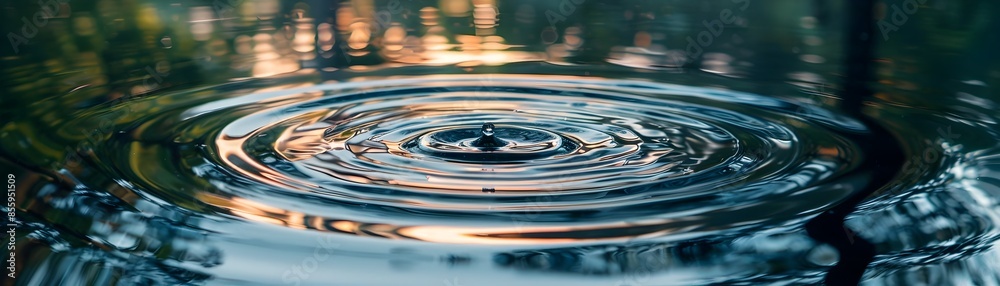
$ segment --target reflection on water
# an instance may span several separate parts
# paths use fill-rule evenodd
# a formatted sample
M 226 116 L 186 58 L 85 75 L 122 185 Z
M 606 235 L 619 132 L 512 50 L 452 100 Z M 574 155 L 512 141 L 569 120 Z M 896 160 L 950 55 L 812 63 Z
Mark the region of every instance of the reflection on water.
M 997 253 L 998 135 L 996 105 L 1000 63 L 995 2 L 941 1 L 876 3 L 869 37 L 856 38 L 856 5 L 827 1 L 596 1 L 392 0 L 312 1 L 243 0 L 142 2 L 110 0 L 3 3 L 2 28 L 11 44 L 0 53 L 3 121 L 0 125 L 0 165 L 16 177 L 16 285 L 94 284 L 337 285 L 678 285 L 727 283 L 813 284 L 860 275 L 866 285 L 1000 284 Z M 869 54 L 859 43 L 874 43 L 874 62 Z

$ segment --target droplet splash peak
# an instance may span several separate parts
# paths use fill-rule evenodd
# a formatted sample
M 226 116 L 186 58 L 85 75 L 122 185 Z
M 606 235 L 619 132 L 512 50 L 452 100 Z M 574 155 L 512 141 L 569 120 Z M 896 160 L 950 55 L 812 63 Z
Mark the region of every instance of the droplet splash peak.
M 501 139 L 495 138 L 495 126 L 491 123 L 486 122 L 481 128 L 481 136 L 470 144 L 472 146 L 477 147 L 484 151 L 495 151 L 497 147 L 499 147 L 509 144 Z

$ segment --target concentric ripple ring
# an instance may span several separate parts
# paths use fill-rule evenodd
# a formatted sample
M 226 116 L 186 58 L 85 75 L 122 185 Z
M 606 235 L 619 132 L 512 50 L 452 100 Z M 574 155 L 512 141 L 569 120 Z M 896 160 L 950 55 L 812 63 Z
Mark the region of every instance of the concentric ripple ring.
M 458 76 L 325 84 L 258 93 L 185 109 L 179 117 L 195 126 L 218 126 L 216 130 L 190 142 L 206 148 L 174 151 L 180 153 L 200 152 L 207 161 L 190 179 L 208 182 L 216 190 L 194 194 L 197 201 L 262 220 L 298 221 L 299 226 L 361 235 L 445 242 L 490 243 L 555 242 L 634 237 L 640 235 L 668 236 L 684 228 L 686 232 L 772 220 L 776 223 L 820 211 L 857 191 L 864 180 L 840 180 L 851 174 L 861 154 L 856 145 L 836 134 L 867 131 L 859 124 L 825 111 L 789 117 L 789 112 L 803 107 L 768 97 L 730 91 L 639 82 L 598 80 L 568 77 L 503 77 L 484 87 L 473 77 Z M 487 131 L 496 141 L 483 144 Z M 290 212 L 306 218 L 289 219 Z M 234 206 L 233 197 L 244 203 Z

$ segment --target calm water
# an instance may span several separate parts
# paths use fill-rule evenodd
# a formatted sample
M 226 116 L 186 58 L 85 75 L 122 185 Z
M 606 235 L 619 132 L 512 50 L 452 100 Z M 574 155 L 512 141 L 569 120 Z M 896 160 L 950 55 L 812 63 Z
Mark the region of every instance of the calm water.
M 13 183 L 15 276 L 4 285 L 640 285 L 851 283 L 859 278 L 865 285 L 1000 285 L 1000 206 L 1000 131 L 997 108 L 1000 69 L 998 4 L 963 1 L 885 2 L 875 6 L 877 26 L 865 37 L 858 37 L 856 7 L 836 1 L 452 1 L 117 1 L 54 1 L 47 3 L 3 3 L 3 29 L 11 43 L 1 51 L 0 165 Z

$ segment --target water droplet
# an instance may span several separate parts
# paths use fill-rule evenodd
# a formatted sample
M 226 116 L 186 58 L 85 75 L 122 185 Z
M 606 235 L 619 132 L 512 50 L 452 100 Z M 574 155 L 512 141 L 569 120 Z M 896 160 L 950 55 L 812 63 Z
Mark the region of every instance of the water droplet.
M 481 131 L 483 136 L 493 136 L 494 134 L 494 130 L 495 126 L 491 123 L 486 123 L 482 126 Z
M 471 143 L 472 146 L 482 148 L 487 148 L 486 151 L 494 151 L 494 148 L 502 146 L 506 144 L 506 141 L 499 139 L 494 137 L 495 132 L 495 128 L 494 124 L 488 122 L 484 123 L 480 130 L 481 134 L 481 137 Z

